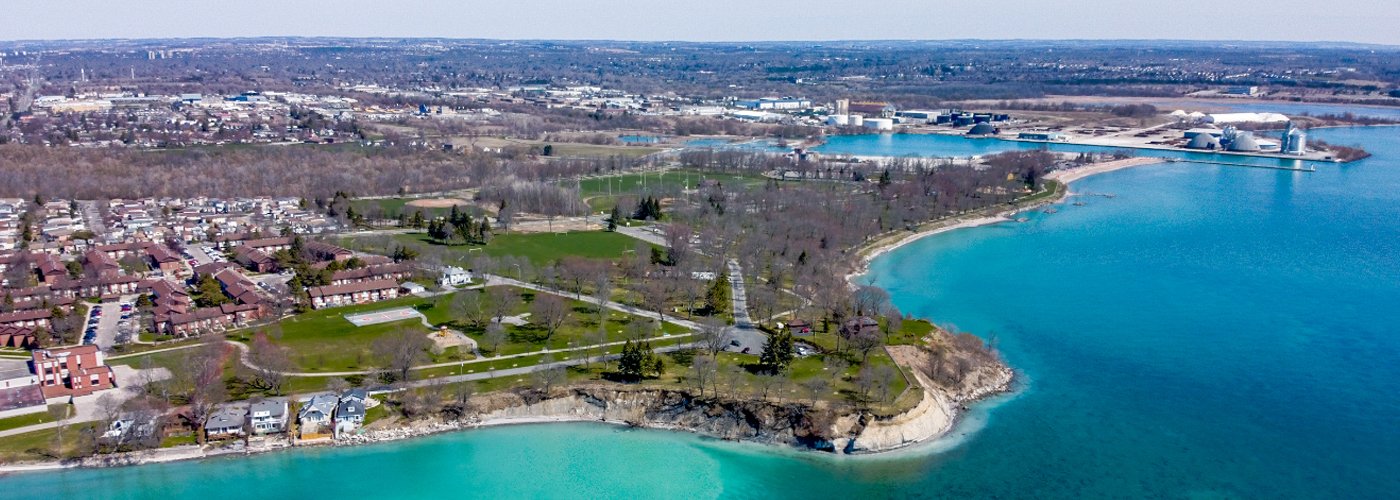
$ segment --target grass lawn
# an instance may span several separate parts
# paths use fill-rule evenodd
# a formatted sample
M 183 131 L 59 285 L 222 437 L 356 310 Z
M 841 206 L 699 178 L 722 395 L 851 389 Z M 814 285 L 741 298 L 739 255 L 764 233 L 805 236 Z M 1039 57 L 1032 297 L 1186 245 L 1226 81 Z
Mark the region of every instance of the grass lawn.
M 0 438 L 0 463 L 9 463 L 18 461 L 39 460 L 49 460 L 61 456 L 67 457 L 73 452 L 73 448 L 78 442 L 80 434 L 84 428 L 96 425 L 90 423 L 68 425 L 62 431 L 63 450 L 55 450 L 57 442 L 55 436 L 60 435 L 60 429 L 54 428 L 36 431 Z
M 39 412 L 0 419 L 0 430 L 7 430 L 57 421 L 48 410 Z M 58 405 L 62 407 L 67 405 Z
M 126 365 L 138 369 L 145 366 L 162 367 L 175 372 L 182 367 L 182 359 L 198 347 L 192 348 L 137 355 L 106 361 L 110 365 Z
M 174 435 L 170 435 L 162 438 L 160 445 L 161 448 L 166 448 L 185 445 L 190 445 L 197 444 L 197 438 L 196 433 L 189 433 Z
M 450 245 L 442 247 L 466 261 L 481 252 L 493 257 L 511 256 L 524 257 L 537 265 L 545 265 L 567 256 L 577 256 L 595 259 L 617 259 L 635 250 L 636 240 L 618 233 L 602 231 L 577 231 L 562 233 L 514 233 L 495 235 L 487 245 Z M 395 235 L 399 241 L 436 245 L 424 232 Z
M 598 330 L 597 314 L 592 304 L 566 297 L 565 299 L 572 311 L 567 321 L 550 336 L 546 329 L 533 323 L 522 325 L 506 324 L 507 342 L 491 353 L 483 338 L 485 331 L 484 327 L 475 327 L 463 320 L 453 321 L 453 326 L 479 342 L 482 350 L 490 355 L 499 354 L 514 354 L 538 351 L 547 347 L 551 349 L 560 349 L 590 344 L 585 341 L 586 334 Z M 605 316 L 606 336 L 608 342 L 625 340 L 633 322 L 642 319 L 636 316 L 608 309 Z M 523 300 L 510 312 L 511 316 L 530 312 L 530 304 L 534 299 L 536 292 L 528 290 L 518 290 Z M 662 323 L 661 332 L 650 335 L 686 333 L 686 328 L 670 323 Z M 477 293 L 483 295 L 483 300 L 489 300 L 489 295 L 483 290 L 468 290 L 457 293 Z

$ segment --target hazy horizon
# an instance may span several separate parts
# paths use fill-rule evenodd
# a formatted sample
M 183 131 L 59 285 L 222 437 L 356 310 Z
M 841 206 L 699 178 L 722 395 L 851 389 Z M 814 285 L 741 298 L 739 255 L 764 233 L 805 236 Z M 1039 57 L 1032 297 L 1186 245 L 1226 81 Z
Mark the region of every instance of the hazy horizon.
M 1300 0 L 1240 0 L 1206 13 L 1145 0 L 1087 0 L 1063 6 L 1007 0 L 990 0 L 974 4 L 939 1 L 896 0 L 857 7 L 831 0 L 752 2 L 721 0 L 672 5 L 636 0 L 593 1 L 523 0 L 506 3 L 454 2 L 443 0 L 405 0 L 391 4 L 367 0 L 345 0 L 326 6 L 263 0 L 249 0 L 236 4 L 192 4 L 175 0 L 129 0 L 121 2 L 74 0 L 60 4 L 37 0 L 13 0 L 7 8 L 13 21 L 0 30 L 0 41 L 183 38 L 298 37 L 494 39 L 507 40 L 581 40 L 706 42 L 855 41 L 937 41 L 972 40 L 1313 42 L 1400 45 L 1400 32 L 1388 28 L 1400 20 L 1400 4 L 1379 4 L 1357 0 L 1340 0 L 1324 4 Z

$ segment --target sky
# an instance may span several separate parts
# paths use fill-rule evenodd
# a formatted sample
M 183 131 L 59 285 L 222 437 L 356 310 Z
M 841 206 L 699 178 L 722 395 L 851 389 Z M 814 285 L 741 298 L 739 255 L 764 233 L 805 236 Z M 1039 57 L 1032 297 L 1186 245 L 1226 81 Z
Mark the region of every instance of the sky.
M 725 41 L 907 39 L 1133 39 L 1339 41 L 1400 45 L 1400 0 L 1224 0 L 1192 2 L 1165 0 L 772 0 L 402 0 L 221 0 L 4 0 L 0 2 L 0 40 L 274 36 L 423 37 L 515 39 L 575 39 Z

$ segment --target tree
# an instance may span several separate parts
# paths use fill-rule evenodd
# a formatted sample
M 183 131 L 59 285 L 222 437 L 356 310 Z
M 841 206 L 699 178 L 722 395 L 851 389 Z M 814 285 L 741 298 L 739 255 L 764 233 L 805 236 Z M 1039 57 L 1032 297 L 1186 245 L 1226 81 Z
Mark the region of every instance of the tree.
M 629 340 L 624 344 L 619 362 L 618 370 L 624 379 L 632 381 L 640 380 L 644 375 L 648 367 L 647 353 L 643 350 L 641 346 Z
M 551 354 L 546 354 L 540 358 L 539 366 L 542 367 L 535 371 L 533 375 L 532 380 L 534 387 L 546 396 L 548 396 L 553 388 L 567 381 L 567 375 L 564 366 L 547 366 L 556 362 Z
M 768 371 L 775 373 L 785 371 L 794 358 L 794 344 L 791 334 L 784 330 L 768 336 L 760 356 L 760 363 L 766 367 Z
M 709 314 L 716 316 L 729 313 L 731 302 L 731 284 L 727 273 L 719 272 L 716 277 L 712 282 L 706 294 L 705 301 L 705 306 Z
M 421 332 L 410 329 L 401 329 L 382 336 L 374 340 L 371 345 L 371 349 L 381 366 L 395 373 L 398 381 L 405 381 L 409 379 L 410 370 L 416 365 L 424 361 L 427 356 L 428 349 L 432 347 L 432 341 Z
M 803 388 L 807 393 L 812 405 L 815 406 L 817 401 L 823 396 L 827 394 L 830 390 L 830 382 L 826 379 L 822 377 L 812 377 L 803 381 L 801 384 Z
M 618 222 L 621 217 L 621 210 L 615 203 L 607 220 L 606 230 L 610 232 L 615 232 L 618 226 Z
M 453 315 L 464 318 L 473 328 L 480 328 L 488 320 L 486 304 L 482 297 L 482 293 L 476 290 L 465 290 L 455 294 L 450 305 Z
M 537 294 L 531 306 L 532 321 L 547 329 L 546 340 L 547 342 L 555 333 L 569 318 L 569 305 L 563 298 L 553 294 L 541 292 Z
M 715 386 L 718 373 L 718 363 L 715 357 L 711 356 L 699 356 L 693 360 L 690 369 L 690 381 L 694 383 L 699 396 L 704 397 L 706 386 Z M 717 389 L 713 392 L 717 395 Z
M 215 406 L 227 398 L 226 388 L 223 377 L 223 366 L 226 355 L 227 345 L 216 336 L 210 336 L 189 355 L 184 358 L 183 367 L 175 376 L 182 378 L 187 388 L 187 400 L 189 404 L 191 416 L 199 427 L 197 439 L 202 444 L 204 437 L 203 426 Z
M 500 346 L 506 342 L 507 338 L 507 333 L 503 324 L 493 321 L 486 326 L 482 341 L 490 352 L 495 353 Z
M 506 286 L 496 286 L 487 288 L 487 294 L 489 299 L 491 315 L 495 322 L 499 322 L 507 315 L 514 311 L 521 301 L 520 293 L 514 288 Z
M 230 302 L 230 300 L 224 293 L 219 282 L 210 275 L 207 274 L 202 276 L 196 288 L 195 302 L 198 307 L 215 307 Z
M 276 395 L 280 395 L 287 378 L 286 372 L 290 372 L 294 365 L 286 349 L 273 343 L 265 332 L 259 332 L 254 335 L 249 352 L 249 357 L 254 369 L 257 384 L 262 388 Z
M 879 330 L 874 328 L 859 328 L 858 331 L 851 335 L 848 339 L 850 346 L 862 353 L 862 365 L 868 360 L 868 356 L 870 352 L 882 344 L 882 338 Z
M 714 318 L 706 318 L 700 322 L 700 327 L 697 333 L 706 351 L 713 355 L 717 354 L 725 349 L 728 345 L 732 337 L 726 324 L 719 320 Z

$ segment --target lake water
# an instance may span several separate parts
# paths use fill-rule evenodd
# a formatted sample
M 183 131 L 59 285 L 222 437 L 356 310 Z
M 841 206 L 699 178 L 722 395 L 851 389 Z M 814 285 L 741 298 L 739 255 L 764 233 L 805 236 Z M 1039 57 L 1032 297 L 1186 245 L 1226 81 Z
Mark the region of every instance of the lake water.
M 1018 393 L 977 407 L 951 439 L 886 457 L 836 457 L 709 440 L 686 434 L 578 424 L 503 427 L 367 447 L 303 450 L 251 457 L 114 469 L 21 475 L 0 479 L 6 498 L 184 498 L 332 496 L 432 497 L 749 498 L 843 497 L 1178 498 L 1393 498 L 1400 489 L 1400 276 L 1400 128 L 1318 130 L 1331 143 L 1364 143 L 1377 156 L 1354 164 L 1322 166 L 1310 173 L 1179 163 L 1136 168 L 1089 178 L 1074 185 L 1075 192 L 1114 193 L 1116 198 L 1082 197 L 1084 205 L 1060 204 L 1058 214 L 1028 213 L 1029 221 L 957 231 L 917 241 L 875 261 L 866 279 L 889 290 L 902 310 L 996 339 L 1000 349 L 1022 376 Z

